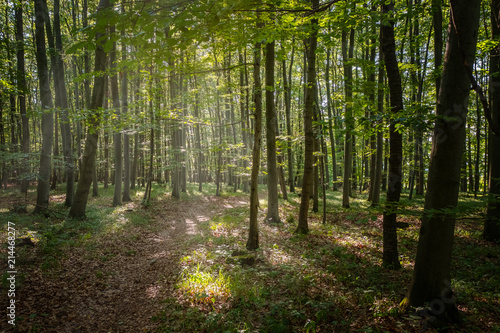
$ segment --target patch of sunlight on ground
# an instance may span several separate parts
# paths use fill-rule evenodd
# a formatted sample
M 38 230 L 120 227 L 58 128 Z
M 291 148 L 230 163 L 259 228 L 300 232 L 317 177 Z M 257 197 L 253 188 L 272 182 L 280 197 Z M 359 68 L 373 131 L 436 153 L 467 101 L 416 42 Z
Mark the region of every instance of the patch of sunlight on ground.
M 340 244 L 347 247 L 366 248 L 372 249 L 375 250 L 379 250 L 379 247 L 375 246 L 367 237 L 357 238 L 350 236 L 345 235 L 341 238 L 339 238 L 335 239 L 336 243 Z
M 161 287 L 157 285 L 150 285 L 146 290 L 146 294 L 148 298 L 156 298 L 158 295 L 160 291 Z
M 170 253 L 166 251 L 160 251 L 162 252 L 155 253 L 155 254 L 151 256 L 151 258 L 156 259 L 167 257 L 167 255 Z
M 9 209 L 7 208 L 2 208 L 4 209 L 0 209 L 0 213 L 8 213 L 9 211 Z
M 270 252 L 269 260 L 273 265 L 280 264 L 284 264 L 288 263 L 292 260 L 291 259 L 289 255 L 283 251 L 277 248 L 277 246 L 273 246 L 273 248 Z
M 199 263 L 194 271 L 190 271 L 186 268 L 182 274 L 182 278 L 178 286 L 179 289 L 183 291 L 186 297 L 193 303 L 200 303 L 213 304 L 217 302 L 225 302 L 231 295 L 230 289 L 231 281 L 230 277 L 226 275 L 220 269 L 218 272 L 214 272 L 209 269 L 205 271 L 200 269 Z
M 125 227 L 123 226 L 129 222 L 128 216 L 127 218 L 124 214 L 127 209 L 127 206 L 119 206 L 114 209 L 109 216 L 109 217 L 112 221 L 111 225 L 111 229 L 115 231 Z
M 186 233 L 189 235 L 195 235 L 196 233 L 196 222 L 190 219 L 186 219 L 185 221 L 186 225 Z

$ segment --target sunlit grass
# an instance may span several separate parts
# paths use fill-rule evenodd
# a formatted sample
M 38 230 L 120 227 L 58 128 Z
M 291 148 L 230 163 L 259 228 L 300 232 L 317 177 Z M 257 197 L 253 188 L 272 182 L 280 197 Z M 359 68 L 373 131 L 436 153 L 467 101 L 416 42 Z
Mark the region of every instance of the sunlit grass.
M 182 272 L 180 284 L 178 284 L 178 288 L 183 291 L 187 298 L 193 303 L 198 303 L 213 304 L 217 302 L 225 302 L 231 295 L 230 284 L 231 286 L 231 278 L 220 269 L 218 271 L 214 271 L 209 268 L 202 270 L 200 264 L 198 263 L 195 270 L 191 271 L 187 268 Z

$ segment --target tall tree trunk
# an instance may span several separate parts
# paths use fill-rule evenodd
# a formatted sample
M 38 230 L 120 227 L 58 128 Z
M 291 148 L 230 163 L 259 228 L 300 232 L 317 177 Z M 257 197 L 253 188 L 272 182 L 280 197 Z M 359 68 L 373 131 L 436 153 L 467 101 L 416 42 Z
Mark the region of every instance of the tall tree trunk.
M 305 41 L 305 48 L 307 59 L 307 82 L 305 90 L 304 117 L 303 115 L 305 142 L 304 167 L 299 218 L 297 229 L 295 231 L 296 233 L 305 234 L 309 233 L 308 222 L 308 213 L 311 187 L 313 180 L 313 166 L 314 158 L 313 154 L 314 146 L 314 137 L 313 120 L 315 109 L 316 62 L 317 35 L 318 31 L 318 19 L 314 18 L 310 20 L 311 30 L 309 37 Z M 319 0 L 311 0 L 313 10 L 319 6 Z
M 240 97 L 240 109 L 241 127 L 243 147 L 242 152 L 243 156 L 248 156 L 248 151 L 249 141 L 247 138 L 249 134 L 247 127 L 246 116 L 248 112 L 245 106 L 245 101 L 243 97 L 246 93 L 244 88 L 245 86 L 245 69 L 241 68 L 239 73 Z M 243 180 L 243 192 L 245 193 L 249 192 L 249 182 L 246 176 L 244 176 Z M 239 62 L 242 67 L 244 63 L 243 55 L 240 50 L 239 55 Z M 243 161 L 243 166 L 244 170 L 248 170 L 248 161 L 245 157 Z M 200 167 L 200 175 L 201 173 L 201 165 Z
M 432 314 L 445 320 L 456 319 L 456 309 L 451 289 L 451 281 L 450 267 L 454 236 L 455 216 L 453 210 L 457 205 L 460 180 L 460 167 L 464 144 L 470 82 L 466 67 L 474 63 L 479 21 L 480 0 L 451 0 L 451 15 L 439 96 L 429 169 L 428 186 L 412 282 L 409 291 L 409 303 L 414 306 L 421 306 L 430 301 Z
M 261 137 L 262 109 L 262 91 L 260 74 L 261 66 L 261 43 L 257 42 L 254 46 L 254 63 L 253 67 L 254 89 L 254 135 L 252 157 L 252 168 L 250 186 L 250 212 L 249 237 L 246 244 L 246 248 L 250 250 L 255 250 L 259 248 L 258 210 L 259 205 L 258 188 L 258 182 L 260 163 Z M 262 24 L 258 22 L 257 27 L 262 29 Z
M 37 190 L 37 197 L 35 213 L 39 213 L 43 212 L 48 208 L 49 198 L 51 160 L 54 123 L 53 114 L 53 104 L 50 86 L 45 41 L 44 16 L 44 4 L 43 0 L 35 0 L 35 30 L 36 52 L 36 57 L 40 91 L 41 108 L 43 112 L 42 117 L 42 135 L 43 139 L 40 160 L 39 176 Z
M 23 1 L 19 1 L 15 7 L 16 30 L 17 54 L 17 86 L 19 97 L 19 108 L 22 124 L 22 132 L 21 151 L 23 155 L 21 171 L 22 178 L 21 191 L 26 197 L 29 184 L 29 179 L 28 175 L 29 169 L 29 154 L 30 150 L 29 144 L 30 142 L 29 120 L 26 110 L 26 93 L 27 95 L 26 84 L 25 62 L 24 53 L 23 16 Z
M 402 164 L 402 135 L 396 128 L 396 119 L 390 119 L 390 152 L 389 165 L 388 186 L 386 204 L 383 217 L 383 266 L 394 269 L 400 268 L 400 264 L 398 256 L 396 225 L 396 211 L 401 192 Z M 388 24 L 381 24 L 381 43 L 387 74 L 389 84 L 391 113 L 396 115 L 403 110 L 403 103 L 401 79 L 399 71 L 395 45 L 394 30 L 394 23 L 391 17 Z M 394 1 L 387 5 L 383 5 L 383 14 L 393 15 L 394 9 Z
M 500 242 L 500 149 L 500 138 L 490 131 L 488 148 L 489 156 L 489 193 L 487 213 L 487 217 L 484 224 L 484 238 L 490 241 Z M 491 116 L 495 124 L 500 124 L 500 96 L 498 88 L 500 85 L 500 46 L 498 46 L 490 52 L 490 84 Z M 500 14 L 500 0 L 493 0 L 491 3 L 491 17 L 492 39 L 497 40 L 500 35 L 500 19 L 498 15 Z M 479 140 L 477 143 L 479 151 Z
M 375 176 L 373 185 L 372 202 L 372 207 L 378 206 L 380 199 L 380 193 L 381 189 L 384 154 L 383 125 L 381 126 L 383 121 L 379 120 L 377 125 L 376 143 L 377 147 L 376 156 Z M 377 111 L 379 115 L 383 114 L 384 110 L 384 72 L 385 74 L 383 63 L 382 64 L 383 54 L 381 47 L 379 50 L 378 80 L 377 85 Z
M 116 72 L 117 66 L 116 46 L 116 42 L 114 42 L 109 56 L 110 66 L 111 70 L 115 73 L 110 77 L 111 85 L 111 90 L 113 109 L 117 119 L 118 125 L 115 129 L 114 140 L 114 168 L 115 176 L 114 187 L 113 206 L 118 206 L 122 204 L 122 173 L 123 169 L 122 142 L 121 123 L 120 100 L 118 84 L 118 73 Z M 115 26 L 110 26 L 110 34 L 115 34 Z
M 90 105 L 90 110 L 92 113 L 92 118 L 90 116 L 87 136 L 83 153 L 79 179 L 77 187 L 69 213 L 69 217 L 76 218 L 84 218 L 90 187 L 92 180 L 93 172 L 96 156 L 99 132 L 99 128 L 101 117 L 100 109 L 103 105 L 104 97 L 104 91 L 105 77 L 97 75 L 94 80 L 92 99 Z M 106 54 L 104 51 L 104 46 L 106 39 L 103 32 L 97 32 L 96 37 L 95 62 L 95 73 L 105 72 L 106 68 Z M 97 11 L 97 20 L 106 20 L 105 10 L 109 8 L 109 0 L 100 0 Z
M 56 54 L 56 64 L 54 72 L 58 77 L 57 81 L 53 81 L 57 84 L 56 91 L 59 96 L 56 99 L 56 108 L 59 108 L 60 123 L 62 140 L 66 181 L 66 194 L 65 205 L 69 207 L 73 201 L 74 185 L 74 167 L 73 154 L 71 140 L 72 136 L 68 109 L 69 109 L 67 92 L 65 80 L 65 70 L 63 56 L 63 50 L 59 9 L 60 9 L 60 0 L 54 0 L 54 31 Z
M 350 31 L 349 43 L 347 37 L 347 32 L 342 32 L 342 55 L 343 59 L 345 76 L 344 80 L 346 105 L 345 110 L 345 117 L 346 129 L 344 149 L 344 159 L 343 190 L 343 199 L 342 204 L 344 208 L 349 208 L 350 205 L 349 200 L 351 189 L 351 181 L 353 162 L 352 149 L 353 151 L 353 136 L 352 132 L 354 128 L 354 121 L 352 111 L 352 65 L 350 62 L 353 56 L 354 40 L 355 31 L 352 27 Z
M 202 193 L 203 185 L 202 169 L 203 161 L 203 153 L 201 145 L 200 125 L 201 121 L 199 112 L 200 100 L 199 96 L 197 80 L 196 75 L 193 79 L 195 92 L 194 111 L 194 116 L 197 122 L 195 129 L 196 147 L 198 151 L 197 162 L 198 184 L 198 191 Z M 245 140 L 242 141 L 245 142 Z
M 292 71 L 294 58 L 294 54 L 295 46 L 293 45 L 292 47 L 290 63 L 290 68 L 287 74 L 286 60 L 284 59 L 282 60 L 283 80 L 284 93 L 285 109 L 286 125 L 287 131 L 287 151 L 288 173 L 288 177 L 290 189 L 290 192 L 295 193 L 295 187 L 293 171 L 292 139 L 291 112 L 291 99 L 292 75 L 291 77 Z
M 131 201 L 130 192 L 130 143 L 128 131 L 127 127 L 124 128 L 123 143 L 123 150 L 124 172 L 123 188 L 122 201 L 127 202 Z M 122 115 L 127 122 L 128 102 L 128 71 L 125 67 L 122 74 L 121 90 L 122 108 Z M 125 63 L 127 60 L 127 46 L 122 43 L 122 61 Z M 122 29 L 122 37 L 124 36 L 124 32 Z M 122 9 L 123 13 L 125 10 L 123 7 Z
M 326 97 L 327 103 L 328 121 L 329 125 L 328 127 L 331 146 L 332 164 L 332 174 L 333 190 L 336 191 L 338 190 L 337 175 L 338 175 L 337 168 L 336 147 L 334 133 L 334 129 L 332 107 L 333 109 L 330 87 L 330 48 L 327 49 L 326 66 L 325 72 L 326 88 L 326 92 L 327 96 Z
M 282 223 L 279 216 L 278 193 L 278 178 L 276 154 L 276 138 L 277 118 L 274 100 L 274 96 L 275 42 L 273 41 L 266 44 L 265 70 L 266 72 L 265 84 L 266 88 L 266 130 L 267 152 L 268 193 L 268 207 L 265 221 L 270 224 L 278 224 Z

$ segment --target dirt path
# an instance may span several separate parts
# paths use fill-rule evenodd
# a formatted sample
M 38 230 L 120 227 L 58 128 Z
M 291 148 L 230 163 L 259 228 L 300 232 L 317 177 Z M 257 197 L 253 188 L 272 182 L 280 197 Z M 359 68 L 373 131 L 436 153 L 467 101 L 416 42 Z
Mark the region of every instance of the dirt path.
M 213 197 L 199 197 L 187 201 L 169 199 L 146 208 L 153 219 L 152 223 L 146 226 L 130 226 L 98 238 L 95 242 L 90 241 L 69 250 L 59 269 L 47 273 L 38 268 L 29 273 L 18 292 L 18 317 L 23 317 L 16 327 L 18 331 L 55 332 L 142 332 L 155 331 L 156 324 L 151 318 L 161 313 L 163 300 L 174 296 L 175 287 L 180 271 L 179 258 L 186 255 L 186 241 L 198 233 L 197 224 L 208 220 L 214 215 L 223 213 L 225 209 L 249 204 L 244 197 L 221 198 Z M 128 212 L 124 209 L 121 218 L 126 225 Z M 146 209 L 135 205 L 131 205 L 133 210 Z

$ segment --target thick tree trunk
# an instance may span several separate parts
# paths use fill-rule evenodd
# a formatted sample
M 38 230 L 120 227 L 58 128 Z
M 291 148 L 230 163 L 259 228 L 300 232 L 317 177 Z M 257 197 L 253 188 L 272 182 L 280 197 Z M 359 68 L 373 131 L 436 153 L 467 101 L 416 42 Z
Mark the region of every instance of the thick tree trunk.
M 258 188 L 258 182 L 260 163 L 261 135 L 262 111 L 262 93 L 260 73 L 261 67 L 261 43 L 257 42 L 254 47 L 254 63 L 253 67 L 254 89 L 254 135 L 252 157 L 252 168 L 250 186 L 250 213 L 249 236 L 247 241 L 246 248 L 250 250 L 255 250 L 259 248 L 258 210 L 259 205 Z M 257 24 L 258 28 L 262 28 L 262 24 Z
M 268 193 L 268 207 L 265 221 L 270 224 L 278 224 L 282 223 L 279 216 L 278 193 L 278 178 L 276 154 L 276 137 L 277 119 L 274 98 L 274 80 L 275 42 L 273 41 L 266 44 L 266 54 L 265 63 L 266 77 L 265 81 L 266 91 L 266 130 L 267 152 Z
M 489 142 L 488 146 L 489 150 L 489 198 L 487 212 L 487 217 L 484 224 L 484 238 L 490 241 L 500 242 L 500 138 L 490 131 L 489 136 Z M 495 124 L 500 124 L 500 95 L 499 91 L 500 83 L 500 46 L 498 46 L 490 52 L 490 84 L 491 116 Z M 500 14 L 500 0 L 493 0 L 491 4 L 491 17 L 492 39 L 497 40 L 500 35 L 500 29 L 499 25 L 500 21 L 498 14 Z M 479 140 L 477 144 L 479 148 Z
M 396 225 L 396 211 L 401 192 L 402 164 L 402 135 L 396 128 L 396 120 L 391 118 L 390 123 L 390 149 L 388 185 L 386 204 L 383 217 L 383 266 L 394 269 L 400 268 L 400 264 L 398 256 Z M 396 118 L 398 113 L 403 110 L 403 101 L 401 80 L 396 55 L 394 32 L 394 24 L 391 18 L 389 24 L 381 24 L 381 44 L 389 83 L 391 112 Z M 391 15 L 394 10 L 394 1 L 387 5 L 383 5 L 383 13 Z
M 36 52 L 37 67 L 39 80 L 41 107 L 43 112 L 42 117 L 42 146 L 40 160 L 39 176 L 37 190 L 37 197 L 35 213 L 43 212 L 48 208 L 49 200 L 51 161 L 54 122 L 53 113 L 53 105 L 49 79 L 48 67 L 45 42 L 44 15 L 45 6 L 43 0 L 35 0 L 35 30 Z
M 480 0 L 451 0 L 451 16 L 439 97 L 437 107 L 437 119 L 435 125 L 429 169 L 428 187 L 412 282 L 409 292 L 409 303 L 414 306 L 421 306 L 430 301 L 432 314 L 446 320 L 455 318 L 456 310 L 450 286 L 450 267 L 454 235 L 455 217 L 453 210 L 457 206 L 460 181 L 460 167 L 465 137 L 465 129 L 470 83 L 466 67 L 474 63 L 479 20 Z
M 83 154 L 79 180 L 68 217 L 77 218 L 84 218 L 90 187 L 92 180 L 93 172 L 96 156 L 100 122 L 101 116 L 99 109 L 102 107 L 104 98 L 104 88 L 105 80 L 104 76 L 95 76 L 92 98 L 90 105 L 90 109 L 93 114 L 89 121 L 88 131 Z M 102 32 L 96 33 L 96 41 L 97 39 L 95 54 L 95 70 L 97 73 L 106 71 L 106 54 L 103 47 L 106 41 Z M 98 12 L 97 19 L 102 20 L 106 19 L 105 11 L 109 6 L 109 0 L 100 0 L 97 11 Z
M 313 166 L 314 158 L 313 154 L 314 146 L 314 137 L 313 122 L 315 103 L 316 67 L 316 52 L 317 44 L 318 20 L 315 18 L 310 21 L 311 27 L 311 32 L 309 36 L 305 41 L 305 47 L 307 59 L 307 84 L 305 90 L 304 117 L 303 115 L 305 141 L 304 168 L 300 207 L 298 225 L 295 233 L 306 234 L 309 232 L 308 223 L 308 215 L 311 186 L 313 181 Z M 313 9 L 319 7 L 319 0 L 311 0 Z

